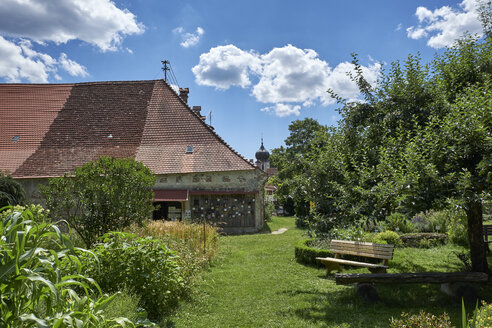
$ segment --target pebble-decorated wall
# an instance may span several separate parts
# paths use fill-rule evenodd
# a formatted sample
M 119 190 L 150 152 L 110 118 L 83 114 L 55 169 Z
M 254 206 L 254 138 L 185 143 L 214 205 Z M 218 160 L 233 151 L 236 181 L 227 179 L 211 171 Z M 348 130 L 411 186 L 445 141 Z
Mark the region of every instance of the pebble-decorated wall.
M 255 194 L 248 194 L 246 195 L 202 195 L 192 196 L 191 201 L 191 216 L 193 221 L 201 222 L 205 219 L 209 223 L 216 224 L 223 227 L 255 227 Z

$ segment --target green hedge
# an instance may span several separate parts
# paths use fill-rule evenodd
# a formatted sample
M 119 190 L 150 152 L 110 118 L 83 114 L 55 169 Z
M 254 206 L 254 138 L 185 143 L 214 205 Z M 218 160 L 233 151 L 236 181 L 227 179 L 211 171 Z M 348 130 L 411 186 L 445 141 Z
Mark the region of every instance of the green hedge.
M 317 249 L 309 246 L 310 239 L 303 239 L 298 241 L 295 247 L 295 257 L 298 262 L 303 264 L 315 266 L 319 267 L 322 266 L 320 262 L 315 259 L 317 257 L 331 257 L 334 255 L 331 251 L 324 249 Z

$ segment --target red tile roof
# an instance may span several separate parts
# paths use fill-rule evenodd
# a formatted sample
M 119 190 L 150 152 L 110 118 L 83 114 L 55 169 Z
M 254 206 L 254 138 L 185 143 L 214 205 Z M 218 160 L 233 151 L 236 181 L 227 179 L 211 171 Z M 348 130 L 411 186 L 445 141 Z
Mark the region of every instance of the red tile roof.
M 30 84 L 0 84 L 0 161 L 0 169 L 10 171 L 15 178 L 59 176 L 71 172 L 74 168 L 103 155 L 118 157 L 132 157 L 142 162 L 156 174 L 249 170 L 255 170 L 254 166 L 238 154 L 228 145 L 195 113 L 189 108 L 169 85 L 162 80 L 151 81 L 101 82 L 59 85 L 53 84 L 36 85 Z M 186 153 L 188 145 L 193 147 L 193 153 Z

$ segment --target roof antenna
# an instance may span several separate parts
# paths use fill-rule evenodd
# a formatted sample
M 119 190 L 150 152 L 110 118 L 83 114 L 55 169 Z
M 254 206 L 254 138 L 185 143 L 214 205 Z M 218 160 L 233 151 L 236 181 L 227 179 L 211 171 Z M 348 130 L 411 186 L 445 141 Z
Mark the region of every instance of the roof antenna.
M 162 65 L 163 65 L 162 69 L 164 72 L 164 79 L 167 83 L 167 71 L 168 71 L 171 69 L 167 66 L 171 64 L 170 63 L 168 60 L 163 60 L 165 61 L 161 61 Z
M 172 68 L 171 64 L 169 60 L 163 60 L 161 62 L 163 66 L 162 69 L 164 73 L 164 81 L 170 83 L 170 84 L 177 93 L 179 89 L 179 84 Z M 168 82 L 168 78 L 169 76 L 169 80 Z

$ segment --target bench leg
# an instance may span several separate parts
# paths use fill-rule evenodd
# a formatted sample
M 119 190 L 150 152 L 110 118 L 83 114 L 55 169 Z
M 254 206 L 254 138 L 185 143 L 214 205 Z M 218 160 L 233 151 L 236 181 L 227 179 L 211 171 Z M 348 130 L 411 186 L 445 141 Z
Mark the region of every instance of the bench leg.
M 331 272 L 336 270 L 338 272 L 342 272 L 342 271 L 341 267 L 339 263 L 331 262 L 326 262 L 322 263 L 324 264 L 327 270 L 327 271 L 326 275 L 330 275 Z
M 368 268 L 371 273 L 385 273 L 387 272 L 386 268 Z
M 363 298 L 365 302 L 371 304 L 375 303 L 379 300 L 379 296 L 377 291 L 373 284 L 367 283 L 356 283 L 354 287 L 355 287 L 355 292 L 356 296 Z

